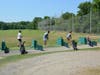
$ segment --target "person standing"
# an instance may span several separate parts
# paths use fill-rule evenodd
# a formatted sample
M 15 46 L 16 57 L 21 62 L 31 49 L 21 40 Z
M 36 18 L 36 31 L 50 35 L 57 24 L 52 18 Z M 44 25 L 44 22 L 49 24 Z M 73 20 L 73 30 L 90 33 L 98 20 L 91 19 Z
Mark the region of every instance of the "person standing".
M 20 46 L 22 42 L 22 36 L 21 31 L 20 29 L 17 36 L 18 42 L 19 40 L 19 44 L 18 45 Z
M 49 39 L 49 35 L 50 31 L 46 31 L 48 32 L 45 32 L 43 36 L 44 46 L 48 45 L 47 44 L 47 40 Z
M 72 35 L 72 31 L 70 31 L 67 35 L 66 37 L 69 43 L 71 41 L 72 37 L 71 33 Z
M 21 30 L 19 30 L 17 37 L 18 41 L 21 42 L 22 42 L 22 37 Z

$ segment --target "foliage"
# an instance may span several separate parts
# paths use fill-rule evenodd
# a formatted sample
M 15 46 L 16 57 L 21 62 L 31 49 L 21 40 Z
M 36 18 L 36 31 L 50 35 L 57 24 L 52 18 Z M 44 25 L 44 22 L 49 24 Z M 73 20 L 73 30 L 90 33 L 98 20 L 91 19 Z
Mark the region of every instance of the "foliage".
M 66 12 L 62 14 L 61 17 L 66 20 L 71 19 L 69 18 L 73 18 L 71 17 L 76 15 L 75 14 L 67 12 Z
M 100 0 L 93 0 L 93 2 L 94 8 L 95 8 L 100 11 Z
M 44 19 L 50 19 L 50 17 L 48 16 L 44 16 Z
M 80 15 L 80 16 L 88 14 L 90 12 L 91 4 L 90 2 L 83 2 L 85 3 L 81 3 L 78 7 L 79 8 L 78 15 Z
M 42 18 L 40 17 L 35 17 L 32 22 L 26 21 L 14 22 L 8 23 L 4 22 L 0 22 L 0 30 L 4 30 L 13 29 L 38 29 L 38 22 L 42 21 Z

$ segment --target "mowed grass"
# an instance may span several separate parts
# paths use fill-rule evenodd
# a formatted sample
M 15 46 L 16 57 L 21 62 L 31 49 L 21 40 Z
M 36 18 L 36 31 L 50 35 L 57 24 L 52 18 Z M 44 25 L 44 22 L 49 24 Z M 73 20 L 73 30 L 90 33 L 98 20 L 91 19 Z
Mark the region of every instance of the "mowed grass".
M 1 44 L 2 40 L 5 40 L 7 45 L 10 49 L 16 49 L 17 47 L 18 42 L 17 37 L 18 31 L 20 30 L 0 30 L 0 42 Z M 22 32 L 23 40 L 26 41 L 25 46 L 27 47 L 31 47 L 32 39 L 37 40 L 39 44 L 43 45 L 43 35 L 45 31 L 39 30 L 22 30 Z M 61 31 L 51 31 L 49 35 L 48 46 L 51 47 L 57 46 L 56 43 L 57 38 L 59 37 L 63 37 L 64 41 L 68 42 L 67 41 L 66 38 L 66 34 L 69 32 Z M 94 40 L 99 39 L 100 36 L 95 36 L 94 34 L 88 35 L 90 34 L 80 33 L 74 33 L 73 31 L 72 36 L 74 40 L 78 40 L 79 37 L 83 37 L 92 36 L 92 39 L 96 39 Z

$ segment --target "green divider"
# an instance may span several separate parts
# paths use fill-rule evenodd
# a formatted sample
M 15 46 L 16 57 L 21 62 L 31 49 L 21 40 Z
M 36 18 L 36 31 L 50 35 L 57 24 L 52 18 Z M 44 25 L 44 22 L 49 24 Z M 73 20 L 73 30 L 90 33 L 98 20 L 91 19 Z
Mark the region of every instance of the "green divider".
M 3 40 L 1 44 L 1 50 L 5 50 L 6 46 L 6 44 L 4 40 Z
M 69 49 L 69 47 L 68 43 L 64 42 L 63 41 L 63 46 L 68 47 Z
M 63 46 L 63 42 L 64 42 L 62 37 L 59 37 L 57 40 L 57 45 Z
M 35 49 L 36 49 L 37 45 L 37 41 L 36 40 L 32 40 L 32 46 L 31 47 Z
M 93 46 L 97 46 L 97 42 L 96 41 L 92 41 L 93 45 Z
M 36 50 L 40 50 L 43 51 L 43 46 L 39 45 L 37 45 Z
M 1 44 L 1 51 L 2 49 L 5 53 L 9 53 L 9 49 L 6 45 L 6 42 L 3 40 Z
M 87 40 L 86 37 L 80 37 L 78 41 L 79 44 L 87 44 Z
M 40 50 L 43 51 L 43 46 L 38 44 L 38 42 L 37 41 L 33 39 L 32 42 L 32 46 L 30 46 L 36 50 Z
M 56 45 L 62 46 L 69 47 L 68 44 L 69 43 L 64 42 L 64 41 L 62 37 L 59 37 L 56 42 L 58 44 Z

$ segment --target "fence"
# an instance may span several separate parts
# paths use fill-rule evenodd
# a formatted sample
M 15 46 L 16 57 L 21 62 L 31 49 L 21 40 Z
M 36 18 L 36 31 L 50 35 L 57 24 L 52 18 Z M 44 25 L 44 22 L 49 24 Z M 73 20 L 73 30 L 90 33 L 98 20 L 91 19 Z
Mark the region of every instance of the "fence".
M 65 20 L 61 18 L 55 18 L 52 20 L 56 22 L 54 23 L 53 24 L 51 19 L 45 20 L 39 23 L 38 24 L 38 28 L 44 30 L 57 30 L 61 31 L 59 30 L 66 31 L 70 31 L 71 30 L 76 32 L 91 33 L 99 33 L 100 31 L 100 23 L 99 19 L 100 21 L 100 16 L 99 12 L 95 12 L 97 13 L 93 13 L 82 16 L 71 16 L 73 17 L 67 20 Z

